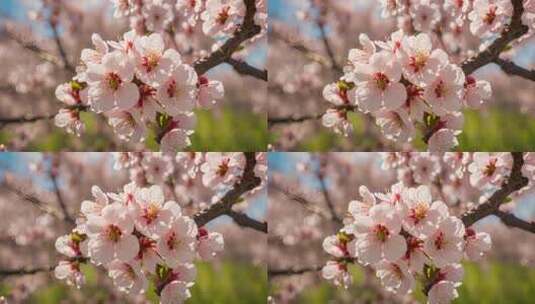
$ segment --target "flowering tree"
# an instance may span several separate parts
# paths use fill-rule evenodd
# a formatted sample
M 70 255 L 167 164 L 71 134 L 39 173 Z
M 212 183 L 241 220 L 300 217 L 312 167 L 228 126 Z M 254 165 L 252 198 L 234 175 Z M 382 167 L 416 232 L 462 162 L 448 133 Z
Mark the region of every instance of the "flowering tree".
M 411 299 L 408 295 L 421 292 L 426 296 L 428 303 L 449 303 L 458 296 L 457 288 L 462 285 L 464 272 L 461 261 L 484 261 L 489 254 L 495 256 L 504 249 L 492 244 L 495 237 L 497 244 L 502 244 L 514 234 L 511 229 L 523 230 L 523 238 L 533 238 L 535 227 L 533 221 L 522 219 L 514 214 L 528 203 L 522 201 L 533 196 L 533 153 L 457 153 L 449 152 L 444 154 L 416 153 L 384 153 L 381 161 L 378 154 L 364 153 L 335 153 L 301 156 L 297 166 L 300 172 L 298 180 L 274 174 L 270 182 L 270 217 L 278 219 L 271 222 L 269 240 L 270 252 L 269 269 L 270 279 L 277 287 L 272 295 L 273 301 L 286 302 L 292 300 L 305 286 L 314 282 L 314 277 L 301 278 L 310 272 L 321 272 L 322 278 L 347 289 L 352 283 L 352 265 L 360 265 L 367 275 L 358 294 L 362 296 L 371 290 L 388 303 Z M 486 218 L 492 215 L 496 217 L 510 229 L 497 228 L 495 221 Z M 303 225 L 295 225 L 297 213 L 303 221 Z M 519 246 L 516 255 L 523 255 Z M 323 197 L 324 202 L 318 203 L 318 197 Z M 528 247 L 533 249 L 533 243 L 528 241 Z
M 486 66 L 495 63 L 507 74 L 534 81 L 535 73 L 514 63 L 511 59 L 512 55 L 530 52 L 535 14 L 535 2 L 518 0 L 434 1 L 413 1 L 391 0 L 362 2 L 297 0 L 290 2 L 301 23 L 293 24 L 291 18 L 275 23 L 270 33 L 272 38 L 271 49 L 292 49 L 291 59 L 284 51 L 273 52 L 269 62 L 285 62 L 285 68 L 274 71 L 273 82 L 270 86 L 271 105 L 269 123 L 272 129 L 280 130 L 281 135 L 276 143 L 281 149 L 292 148 L 309 133 L 306 122 L 310 120 L 321 120 L 322 124 L 337 133 L 347 136 L 353 131 L 352 113 L 360 113 L 364 138 L 358 138 L 359 148 L 379 150 L 384 149 L 415 148 L 410 144 L 415 140 L 431 151 L 447 151 L 458 145 L 458 136 L 463 130 L 463 109 L 479 109 L 494 98 L 503 98 L 503 89 L 517 97 L 516 93 L 501 85 L 497 74 Z M 368 147 L 362 147 L 371 137 L 376 141 Z M 288 103 L 291 98 L 305 102 Z M 318 114 L 323 104 L 329 107 Z M 358 36 L 360 45 L 356 46 L 354 40 Z M 534 84 L 523 82 L 532 89 Z M 496 82 L 486 80 L 494 76 Z M 488 72 L 479 74 L 479 68 Z
M 119 22 L 127 22 L 128 30 L 112 30 L 113 40 L 102 38 L 111 35 L 93 25 L 91 39 L 93 47 L 81 49 L 80 59 L 76 65 L 64 42 L 65 31 L 75 35 L 82 31 L 76 25 L 89 9 L 66 1 L 42 1 L 32 13 L 40 32 L 47 25 L 52 30 L 47 40 L 56 45 L 58 55 L 52 54 L 27 37 L 22 37 L 19 28 L 11 23 L 7 23 L 6 34 L 20 46 L 40 57 L 48 63 L 39 65 L 39 74 L 14 76 L 8 74 L 8 83 L 4 91 L 15 94 L 38 93 L 42 89 L 46 91 L 55 86 L 56 103 L 60 102 L 62 107 L 57 114 L 0 118 L 0 126 L 23 124 L 53 118 L 56 126 L 79 136 L 84 132 L 85 124 L 81 117 L 81 112 L 93 112 L 106 119 L 118 139 L 135 144 L 143 142 L 150 136 L 154 137 L 161 151 L 172 151 L 183 150 L 192 144 L 190 138 L 196 127 L 196 109 L 210 109 L 225 97 L 225 81 L 216 80 L 206 73 L 225 63 L 233 67 L 238 73 L 265 83 L 267 79 L 267 71 L 256 68 L 245 61 L 250 53 L 262 49 L 267 25 L 267 14 L 264 0 L 231 1 L 227 0 L 192 1 L 172 0 L 134 1 L 113 0 L 113 17 Z M 49 79 L 58 67 L 73 78 L 62 85 L 56 78 Z M 32 83 L 33 78 L 39 78 L 39 83 Z M 77 45 L 86 46 L 85 40 Z
M 176 155 L 166 155 L 158 153 L 116 153 L 114 169 L 124 171 L 119 175 L 106 168 L 110 166 L 107 157 L 100 165 L 82 160 L 79 155 L 68 154 L 44 156 L 32 165 L 39 178 L 49 179 L 59 208 L 49 203 L 38 194 L 28 189 L 31 184 L 9 174 L 2 186 L 2 218 L 17 214 L 12 201 L 29 202 L 28 206 L 20 205 L 29 215 L 18 221 L 3 220 L 8 226 L 6 238 L 21 246 L 29 246 L 46 252 L 55 237 L 55 248 L 61 257 L 58 263 L 52 266 L 21 266 L 22 257 L 1 263 L 0 277 L 15 277 L 53 271 L 55 277 L 79 288 L 85 284 L 84 266 L 91 264 L 106 272 L 113 283 L 110 294 L 127 294 L 125 299 L 143 299 L 145 294 L 154 293 L 161 303 L 182 303 L 191 296 L 189 289 L 194 285 L 196 272 L 195 261 L 212 261 L 224 253 L 224 242 L 234 243 L 245 236 L 239 231 L 230 232 L 229 240 L 210 222 L 224 215 L 229 216 L 235 223 L 256 233 L 267 234 L 267 223 L 248 216 L 244 210 L 255 207 L 265 194 L 267 164 L 263 153 L 180 153 Z M 76 188 L 86 193 L 91 186 L 92 198 L 72 203 L 70 199 L 79 198 Z M 73 174 L 73 168 L 83 171 L 100 173 L 92 175 L 92 180 Z M 12 293 L 11 300 L 18 302 L 28 295 Z M 265 244 L 257 234 L 258 246 L 263 248 Z M 34 207 L 38 208 L 40 215 L 34 216 Z M 120 190 L 113 192 L 104 191 L 99 185 L 106 189 Z M 253 260 L 254 252 L 249 252 L 249 258 Z M 125 185 L 123 176 L 130 180 Z M 71 231 L 61 236 L 66 229 Z M 25 254 L 31 251 L 26 247 Z

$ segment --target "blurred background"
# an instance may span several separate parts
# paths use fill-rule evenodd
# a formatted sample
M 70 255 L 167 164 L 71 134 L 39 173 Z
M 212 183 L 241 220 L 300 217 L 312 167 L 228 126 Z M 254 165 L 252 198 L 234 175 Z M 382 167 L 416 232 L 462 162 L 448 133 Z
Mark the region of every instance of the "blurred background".
M 269 179 L 269 271 L 270 297 L 278 303 L 426 303 L 426 298 L 418 287 L 411 296 L 397 297 L 385 290 L 374 272 L 356 264 L 349 267 L 353 280 L 348 289 L 336 286 L 321 277 L 321 268 L 330 257 L 322 248 L 323 239 L 336 233 L 340 227 L 331 217 L 328 201 L 332 204 L 335 213 L 343 217 L 351 200 L 360 200 L 359 187 L 364 184 L 373 192 L 387 192 L 392 184 L 399 181 L 396 170 L 382 170 L 382 158 L 379 153 L 269 153 L 270 174 Z M 475 228 L 490 233 L 493 242 L 491 251 L 479 262 L 463 262 L 465 274 L 462 286 L 458 288 L 459 296 L 453 303 L 520 303 L 532 303 L 535 295 L 535 235 L 525 231 L 505 226 L 493 215 L 476 223 Z M 535 196 L 531 190 L 514 197 L 513 202 L 504 207 L 518 217 L 530 221 L 535 220 Z M 445 198 L 466 197 L 461 204 L 450 207 L 450 212 L 457 215 L 464 211 L 468 202 L 475 201 L 483 193 L 466 187 L 451 196 L 447 190 L 447 186 L 443 179 Z M 293 274 L 275 272 L 281 270 L 292 270 Z
M 84 265 L 82 271 L 86 277 L 86 284 L 79 289 L 55 278 L 52 271 L 41 271 L 28 275 L 3 275 L 4 270 L 45 268 L 56 265 L 62 256 L 53 248 L 56 238 L 71 231 L 72 225 L 48 212 L 59 208 L 57 194 L 50 175 L 51 163 L 57 165 L 59 191 L 69 213 L 73 216 L 79 213 L 82 200 L 92 200 L 91 185 L 98 185 L 106 192 L 120 192 L 124 184 L 129 182 L 128 170 L 113 170 L 114 159 L 110 153 L 70 153 L 52 154 L 30 153 L 12 153 L 2 152 L 0 156 L 0 299 L 3 295 L 10 303 L 34 303 L 38 304 L 77 303 L 159 303 L 152 288 L 145 296 L 127 297 L 116 288 L 104 270 L 91 264 Z M 206 225 L 208 230 L 223 233 L 226 248 L 213 262 L 196 262 L 197 276 L 191 298 L 186 303 L 265 303 L 268 291 L 265 259 L 267 240 L 265 234 L 238 226 L 228 217 L 222 216 Z M 177 183 L 175 190 L 186 215 L 193 215 L 203 203 L 209 203 L 214 193 L 197 187 L 187 189 Z M 264 191 L 259 191 L 247 198 L 243 212 L 256 219 L 264 219 L 268 201 Z M 189 198 L 194 200 L 194 204 L 184 204 Z
M 325 32 L 335 59 L 340 67 L 345 64 L 349 50 L 360 47 L 358 38 L 361 33 L 368 34 L 371 40 L 386 40 L 398 27 L 395 18 L 381 18 L 380 1 L 365 0 L 357 1 L 333 0 L 322 1 L 306 0 L 270 0 L 269 5 L 270 26 L 268 66 L 282 67 L 270 70 L 268 115 L 270 119 L 292 117 L 307 117 L 304 122 L 292 123 L 273 123 L 270 127 L 272 148 L 278 151 L 397 151 L 411 148 L 407 143 L 395 144 L 384 137 L 373 119 L 360 113 L 348 113 L 355 132 L 346 138 L 321 125 L 321 115 L 330 105 L 322 96 L 323 87 L 337 80 L 339 75 L 333 71 L 317 22 L 317 6 L 326 7 L 326 14 L 323 18 Z M 493 95 L 480 110 L 466 110 L 463 133 L 458 137 L 460 142 L 457 151 L 527 151 L 535 149 L 535 104 L 534 99 L 535 83 L 519 77 L 506 75 L 495 64 L 490 64 L 474 72 L 475 78 L 489 80 L 493 90 Z M 535 66 L 535 44 L 532 36 L 516 44 L 513 51 L 503 53 L 502 58 L 511 59 L 520 66 L 531 69 Z M 469 37 L 463 42 L 476 52 L 482 44 L 480 37 Z M 414 149 L 422 150 L 426 148 L 425 144 L 419 139 L 414 142 Z M 446 36 L 447 44 L 453 48 L 461 42 Z
M 42 8 L 42 0 L 1 0 L 0 5 L 0 61 L 2 65 L 0 72 L 0 118 L 41 117 L 49 118 L 27 123 L 0 124 L 0 144 L 9 150 L 20 151 L 131 151 L 145 149 L 158 150 L 153 134 L 148 138 L 146 144 L 124 143 L 117 138 L 103 116 L 92 113 L 82 113 L 82 120 L 86 125 L 86 132 L 81 138 L 68 134 L 63 130 L 54 126 L 52 117 L 62 105 L 53 95 L 58 85 L 70 80 L 73 75 L 61 67 L 47 61 L 46 53 L 58 55 L 51 27 Z M 190 149 L 194 151 L 264 151 L 268 141 L 266 117 L 266 102 L 267 86 L 266 82 L 238 74 L 230 66 L 223 64 L 207 72 L 208 78 L 223 81 L 225 88 L 225 96 L 213 110 L 197 110 L 197 125 Z M 78 64 L 82 48 L 91 47 L 91 34 L 98 33 L 106 40 L 118 40 L 129 28 L 127 20 L 113 18 L 112 0 L 85 0 L 81 1 L 61 1 L 58 31 L 69 62 Z M 198 50 L 210 51 L 213 43 L 220 43 L 204 36 L 199 28 L 194 28 L 189 35 L 180 34 L 176 39 L 183 56 L 188 56 L 188 63 L 195 57 L 185 51 L 192 45 Z M 252 43 L 235 55 L 257 67 L 264 67 L 267 55 L 266 37 Z

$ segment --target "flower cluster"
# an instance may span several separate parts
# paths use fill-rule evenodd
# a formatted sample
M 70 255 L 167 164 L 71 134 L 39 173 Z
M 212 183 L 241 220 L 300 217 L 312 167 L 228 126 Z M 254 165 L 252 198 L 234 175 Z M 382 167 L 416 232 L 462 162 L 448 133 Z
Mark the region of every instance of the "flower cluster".
M 175 49 L 166 49 L 163 37 L 156 33 L 146 36 L 130 31 L 124 35 L 123 40 L 106 42 L 97 34 L 92 35 L 95 48 L 82 50 L 82 64 L 78 69 L 78 73 L 70 83 L 60 85 L 56 91 L 57 98 L 67 105 L 56 117 L 56 125 L 66 127 L 68 131 L 80 134 L 83 130 L 83 124 L 80 119 L 80 110 L 88 108 L 97 113 L 103 113 L 119 137 L 124 140 L 143 141 L 151 127 L 158 131 L 157 138 L 161 145 L 161 150 L 172 152 L 191 145 L 189 137 L 194 131 L 195 117 L 193 110 L 197 107 L 207 107 L 223 96 L 223 85 L 217 81 L 212 81 L 203 76 L 198 76 L 193 67 L 183 61 L 180 54 Z
M 382 170 L 395 170 L 398 182 L 390 187 L 390 191 L 383 193 L 372 193 L 365 185 L 358 188 L 362 199 L 349 202 L 347 215 L 344 219 L 344 226 L 337 234 L 324 239 L 323 249 L 333 257 L 322 269 L 323 277 L 339 285 L 348 286 L 352 279 L 347 266 L 356 263 L 372 267 L 387 290 L 399 295 L 410 293 L 419 282 L 430 303 L 448 303 L 458 296 L 456 289 L 462 282 L 463 269 L 460 263 L 463 258 L 474 261 L 481 259 L 491 246 L 491 239 L 488 233 L 476 230 L 474 226 L 466 227 L 459 215 L 478 204 L 486 201 L 488 193 L 503 186 L 511 174 L 513 159 L 510 153 L 490 153 L 480 152 L 472 153 L 450 152 L 441 154 L 429 153 L 397 153 L 383 153 Z M 533 153 L 525 153 L 523 157 L 522 175 L 528 178 L 532 186 L 535 160 Z M 471 203 L 470 198 L 479 198 L 479 202 Z M 440 200 L 432 199 L 440 196 Z
M 149 1 L 145 0 L 141 1 L 127 0 L 112 0 L 115 8 L 114 16 L 117 18 L 128 17 L 132 28 L 139 32 L 163 32 L 173 26 L 185 32 L 192 32 L 199 23 L 204 34 L 211 37 L 228 37 L 236 30 L 243 21 L 245 14 L 246 8 L 243 0 L 153 0 Z M 258 12 L 255 17 L 258 24 L 267 27 L 267 13 L 265 4 L 265 0 L 256 0 L 255 2 Z
M 194 110 L 199 107 L 210 108 L 225 94 L 223 84 L 198 74 L 189 62 L 207 56 L 207 52 L 189 44 L 197 27 L 201 27 L 203 34 L 216 40 L 211 49 L 216 49 L 243 24 L 246 13 L 246 1 L 240 0 L 156 0 L 152 1 L 114 0 L 114 18 L 129 18 L 131 31 L 125 33 L 121 41 L 105 41 L 96 33 L 91 37 L 95 48 L 82 50 L 81 63 L 73 80 L 57 87 L 56 96 L 66 106 L 55 116 L 55 125 L 79 136 L 85 127 L 80 117 L 80 112 L 90 110 L 105 116 L 119 138 L 126 141 L 143 142 L 152 129 L 162 152 L 181 150 L 191 144 L 190 137 L 194 131 L 196 120 Z M 267 28 L 267 12 L 264 0 L 256 0 L 254 22 L 262 27 L 263 32 L 254 39 L 264 35 Z M 180 53 L 189 53 L 186 59 Z
M 442 151 L 450 149 L 458 144 L 456 136 L 461 133 L 463 123 L 462 108 L 466 106 L 477 107 L 492 94 L 489 82 L 476 79 L 472 76 L 466 76 L 460 67 L 450 61 L 446 52 L 433 46 L 432 40 L 429 34 L 407 35 L 401 30 L 397 30 L 388 41 L 371 41 L 365 33 L 360 35 L 361 49 L 351 49 L 348 58 L 348 64 L 344 69 L 344 74 L 338 82 L 326 86 L 323 93 L 324 98 L 333 105 L 323 116 L 323 124 L 328 127 L 332 127 L 339 133 L 348 134 L 351 130 L 351 125 L 347 118 L 347 112 L 357 109 L 362 112 L 374 116 L 378 125 L 387 138 L 399 142 L 413 141 L 418 126 L 430 151 Z
M 416 281 L 420 281 L 429 303 L 448 303 L 459 295 L 455 289 L 461 284 L 463 269 L 460 263 L 464 256 L 471 260 L 478 260 L 491 248 L 491 240 L 489 234 L 466 227 L 458 217 L 451 215 L 445 202 L 433 200 L 430 188 L 424 185 L 410 189 L 399 183 L 392 186 L 391 191 L 387 193 L 371 193 L 364 185 L 359 189 L 363 201 L 353 201 L 349 203 L 348 214 L 344 221 L 345 225 L 337 235 L 327 237 L 323 244 L 324 250 L 334 257 L 322 270 L 324 278 L 347 286 L 351 279 L 347 269 L 347 264 L 355 262 L 373 267 L 386 290 L 403 295 L 409 293 L 415 288 Z
M 223 248 L 223 238 L 221 234 L 209 231 L 203 227 L 198 227 L 192 219 L 184 214 L 177 202 L 165 200 L 164 193 L 160 185 L 142 188 L 132 183 L 125 185 L 122 193 L 104 193 L 97 185 L 92 188 L 94 199 L 82 202 L 81 214 L 77 220 L 77 225 L 70 234 L 59 237 L 56 242 L 56 249 L 66 257 L 55 269 L 55 274 L 58 279 L 65 279 L 68 283 L 78 286 L 84 283 L 84 276 L 80 268 L 81 264 L 89 262 L 104 267 L 118 289 L 129 294 L 138 294 L 146 292 L 151 281 L 162 303 L 181 303 L 190 296 L 189 289 L 194 283 L 196 270 L 193 263 L 196 258 L 208 260 L 217 255 Z

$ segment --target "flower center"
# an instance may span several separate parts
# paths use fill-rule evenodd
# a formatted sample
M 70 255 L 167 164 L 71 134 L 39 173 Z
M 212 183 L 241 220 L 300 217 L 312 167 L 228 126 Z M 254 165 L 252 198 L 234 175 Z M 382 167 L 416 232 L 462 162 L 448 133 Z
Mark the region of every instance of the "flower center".
M 216 172 L 216 174 L 220 176 L 221 177 L 225 176 L 229 169 L 228 160 L 224 160 L 221 164 L 220 163 Z
M 428 209 L 425 203 L 418 203 L 416 207 L 409 210 L 409 217 L 413 219 L 415 223 L 417 223 L 425 218 L 427 214 Z
M 149 224 L 153 222 L 158 216 L 160 208 L 154 203 L 151 203 L 144 211 L 143 217 L 146 221 L 148 225 Z
M 435 238 L 434 243 L 436 249 L 439 250 L 443 249 L 445 247 L 446 243 L 445 237 L 443 232 L 441 231 L 440 231 Z
M 497 168 L 496 166 L 496 162 L 497 161 L 493 160 L 486 165 L 483 171 L 483 174 L 488 177 L 492 176 L 495 172 Z
M 181 240 L 177 238 L 175 232 L 172 232 L 168 235 L 167 240 L 167 245 L 168 249 L 173 250 L 181 244 Z
M 390 82 L 388 78 L 384 73 L 379 72 L 374 75 L 374 79 L 376 82 L 377 87 L 382 91 L 386 90 L 386 89 Z
M 154 53 L 151 53 L 146 56 L 142 58 L 142 64 L 144 68 L 145 68 L 147 72 L 151 72 L 152 71 L 157 67 L 159 63 L 160 57 L 158 54 Z
M 167 88 L 167 93 L 170 98 L 174 98 L 179 92 L 177 89 L 176 81 L 175 80 L 171 80 L 168 85 Z
M 122 81 L 120 77 L 117 73 L 115 73 L 111 72 L 113 73 L 108 73 L 105 79 L 110 89 L 114 90 L 112 91 L 117 91 L 122 83 Z
M 106 234 L 109 240 L 115 243 L 118 242 L 121 237 L 122 233 L 118 226 L 113 225 L 109 225 L 106 231 Z
M 216 23 L 223 25 L 226 23 L 230 16 L 229 13 L 230 8 L 231 7 L 227 6 L 220 11 L 216 19 Z
M 381 242 L 385 242 L 389 235 L 389 232 L 387 228 L 383 225 L 380 224 L 375 226 L 375 233 L 377 237 L 377 239 L 381 241 Z
M 437 98 L 441 98 L 444 97 L 447 91 L 446 87 L 443 80 L 440 80 L 436 85 L 434 91 L 434 92 Z
M 483 22 L 489 25 L 493 23 L 496 18 L 497 14 L 496 16 L 497 7 L 495 5 L 491 5 L 488 11 L 483 18 Z
M 423 69 L 425 66 L 427 62 L 428 56 L 423 52 L 417 52 L 417 54 L 416 55 L 409 58 L 409 64 L 415 72 L 417 72 Z

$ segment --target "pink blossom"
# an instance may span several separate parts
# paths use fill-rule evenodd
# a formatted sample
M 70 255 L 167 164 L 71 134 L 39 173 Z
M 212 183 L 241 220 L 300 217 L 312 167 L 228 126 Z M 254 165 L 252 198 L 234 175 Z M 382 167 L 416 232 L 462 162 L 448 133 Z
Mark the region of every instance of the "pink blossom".
M 376 265 L 376 276 L 380 279 L 382 284 L 388 291 L 403 295 L 409 293 L 414 288 L 415 282 L 413 275 L 409 273 L 407 265 L 403 262 L 396 263 L 384 261 L 381 262 Z
M 322 269 L 322 277 L 327 280 L 331 281 L 337 286 L 342 286 L 346 288 L 351 284 L 352 278 L 347 269 L 347 265 L 336 261 L 328 261 Z
M 445 218 L 439 223 L 437 228 L 426 240 L 424 244 L 424 251 L 430 256 L 437 267 L 442 267 L 448 264 L 459 262 L 462 258 L 464 241 L 463 239 L 465 232 L 464 226 L 458 218 L 451 216 Z
M 230 153 L 208 152 L 205 157 L 206 161 L 201 167 L 201 171 L 203 174 L 202 180 L 204 185 L 210 187 L 214 187 L 221 184 L 225 185 L 229 185 L 235 182 L 238 177 L 242 174 L 243 167 L 245 166 L 243 155 L 242 153 Z
M 432 45 L 430 37 L 426 33 L 421 33 L 416 36 L 409 36 L 404 38 L 402 42 L 402 47 L 399 56 L 402 63 L 403 76 L 413 83 L 420 86 L 424 86 L 432 81 L 436 72 L 441 65 L 447 63 L 448 59 L 448 55 L 443 51 L 439 49 L 432 50 Z
M 195 71 L 190 65 L 180 64 L 175 66 L 168 77 L 158 89 L 157 94 L 158 99 L 163 105 L 167 113 L 171 115 L 176 115 L 182 112 L 190 111 L 194 108 L 196 99 L 196 88 L 198 80 Z
M 116 287 L 121 291 L 134 294 L 143 293 L 147 290 L 148 286 L 148 282 L 146 276 L 141 272 L 141 268 L 139 263 L 134 261 L 134 262 L 127 263 L 117 260 L 115 260 L 108 265 L 108 274 L 112 279 Z
M 387 51 L 382 51 L 372 55 L 369 64 L 358 64 L 355 68 L 354 72 L 357 83 L 356 93 L 358 106 L 365 112 L 375 112 L 383 107 L 389 110 L 394 110 L 400 107 L 406 100 L 407 94 L 404 86 L 399 82 L 401 78 L 401 70 L 399 65 Z
M 194 248 L 197 232 L 197 228 L 193 220 L 186 217 L 179 216 L 174 218 L 168 229 L 161 234 L 157 244 L 158 251 L 165 261 L 170 267 L 176 267 L 180 264 L 192 262 L 195 256 L 194 252 Z
M 467 228 L 464 237 L 465 241 L 465 245 L 464 250 L 466 255 L 469 259 L 473 261 L 477 261 L 481 259 L 485 253 L 491 249 L 492 243 L 491 238 L 489 234 L 485 232 L 477 232 L 472 228 Z
M 223 234 L 216 232 L 210 232 L 204 228 L 198 228 L 197 245 L 197 251 L 201 259 L 208 261 L 213 260 L 224 248 L 224 243 Z
M 355 223 L 356 230 L 359 234 L 357 236 L 357 255 L 360 261 L 366 264 L 374 264 L 383 259 L 390 261 L 396 261 L 403 256 L 407 247 L 405 240 L 399 233 L 401 229 L 401 220 L 395 214 L 393 207 L 385 203 L 381 203 L 374 206 L 370 209 L 370 215 L 366 217 L 360 217 Z
M 462 105 L 461 101 L 462 97 L 465 80 L 464 74 L 458 66 L 451 64 L 446 64 L 438 70 L 434 78 L 430 78 L 424 92 L 424 97 L 431 105 L 433 112 L 439 115 L 442 115 L 446 113 L 460 110 Z
M 126 110 L 134 106 L 139 98 L 139 92 L 137 86 L 131 82 L 134 75 L 134 69 L 131 63 L 118 51 L 114 51 L 105 55 L 102 60 L 102 64 L 95 64 L 89 65 L 87 72 L 87 80 L 89 84 L 89 98 L 92 108 L 97 112 L 109 111 L 115 108 Z

